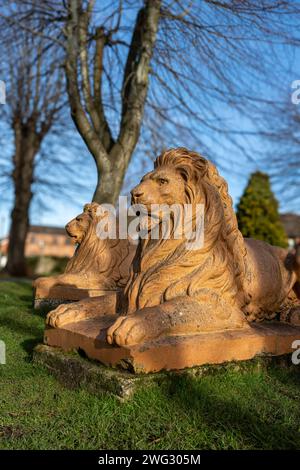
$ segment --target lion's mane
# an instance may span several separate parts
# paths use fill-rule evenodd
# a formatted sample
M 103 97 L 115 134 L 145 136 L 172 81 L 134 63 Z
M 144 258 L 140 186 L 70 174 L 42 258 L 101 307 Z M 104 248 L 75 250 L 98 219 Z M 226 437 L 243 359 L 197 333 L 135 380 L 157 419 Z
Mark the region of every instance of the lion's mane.
M 128 278 L 128 265 L 131 263 L 133 246 L 131 247 L 128 240 L 112 239 L 100 239 L 97 234 L 97 225 L 102 217 L 99 213 L 99 204 L 95 203 L 89 203 L 84 206 L 84 213 L 89 219 L 89 225 L 81 243 L 77 246 L 74 256 L 69 260 L 64 274 L 76 274 L 90 278 L 99 279 L 99 286 L 107 288 L 114 287 L 114 283 L 121 287 L 125 285 Z
M 225 301 L 240 308 L 244 305 L 245 301 L 242 283 L 245 272 L 245 264 L 246 250 L 243 238 L 238 229 L 237 221 L 232 204 L 232 200 L 228 193 L 227 183 L 219 174 L 215 166 L 199 154 L 183 148 L 166 150 L 157 158 L 154 165 L 155 169 L 161 167 L 170 167 L 177 170 L 181 175 L 185 182 L 186 203 L 193 204 L 204 203 L 204 246 L 195 250 L 188 250 L 184 239 L 178 241 L 161 239 L 155 241 L 141 240 L 132 269 L 131 276 L 126 288 L 128 299 L 128 309 L 129 313 L 141 308 L 155 305 L 177 297 L 188 295 L 200 300 L 219 302 Z M 174 203 L 176 203 L 176 194 L 174 194 Z

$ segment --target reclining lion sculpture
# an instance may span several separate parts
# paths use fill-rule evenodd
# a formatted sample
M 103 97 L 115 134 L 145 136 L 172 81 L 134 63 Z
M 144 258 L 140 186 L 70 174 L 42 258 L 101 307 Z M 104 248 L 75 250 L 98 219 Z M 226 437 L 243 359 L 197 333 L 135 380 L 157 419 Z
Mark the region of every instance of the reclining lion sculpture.
M 56 276 L 37 278 L 32 285 L 36 288 L 43 288 L 43 292 L 48 291 L 51 295 L 51 288 L 55 286 L 68 286 L 75 287 L 79 289 L 101 289 L 105 290 L 109 289 L 124 288 L 128 280 L 130 272 L 130 267 L 135 253 L 136 247 L 127 239 L 102 239 L 97 236 L 97 225 L 106 215 L 99 204 L 94 202 L 85 205 L 83 212 L 69 222 L 66 226 L 66 230 L 69 236 L 78 244 L 74 255 L 69 261 L 63 274 Z
M 274 318 L 277 314 L 289 321 L 299 324 L 299 302 L 295 294 L 296 288 L 299 284 L 299 267 L 295 257 L 288 255 L 287 251 L 257 240 L 243 238 L 239 230 L 226 182 L 219 174 L 215 166 L 200 155 L 184 148 L 167 150 L 156 159 L 153 171 L 145 175 L 138 186 L 132 190 L 132 201 L 149 207 L 153 204 L 190 204 L 194 207 L 198 204 L 204 204 L 204 245 L 196 250 L 188 250 L 185 238 L 141 239 L 132 267 L 130 278 L 125 289 L 127 308 L 122 311 L 116 311 L 115 302 L 108 303 L 96 298 L 60 307 L 48 314 L 47 322 L 50 326 L 59 327 L 66 323 L 113 313 L 117 315 L 114 323 L 107 331 L 107 343 L 128 346 L 148 341 L 163 336 L 241 328 L 249 328 L 250 322 Z M 171 234 L 173 228 L 171 219 Z

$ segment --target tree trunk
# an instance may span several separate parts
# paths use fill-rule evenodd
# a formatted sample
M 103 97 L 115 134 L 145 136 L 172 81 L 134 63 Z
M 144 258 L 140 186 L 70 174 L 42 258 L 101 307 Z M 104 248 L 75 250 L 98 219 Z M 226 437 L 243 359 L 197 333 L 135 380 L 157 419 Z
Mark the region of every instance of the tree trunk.
M 150 63 L 154 49 L 161 11 L 161 0 L 145 0 L 137 14 L 126 61 L 123 73 L 123 80 L 121 92 L 121 112 L 120 127 L 118 137 L 114 139 L 108 122 L 106 118 L 101 94 L 102 84 L 104 48 L 110 44 L 110 35 L 106 34 L 103 27 L 99 27 L 93 37 L 96 42 L 95 53 L 93 61 L 89 61 L 90 33 L 91 26 L 90 21 L 94 2 L 85 2 L 88 6 L 85 10 L 83 1 L 69 0 L 69 15 L 65 26 L 66 44 L 66 59 L 65 68 L 67 87 L 72 119 L 96 163 L 98 178 L 97 186 L 93 198 L 94 202 L 116 204 L 123 182 L 125 173 L 139 138 L 147 95 L 150 70 Z
M 101 204 L 105 203 L 109 204 L 116 205 L 118 201 L 118 197 L 121 191 L 127 167 L 128 164 L 125 164 L 123 155 L 122 155 L 115 159 L 117 164 L 111 166 L 110 170 L 106 171 L 97 167 L 97 173 L 98 179 L 96 187 L 93 198 L 93 201 Z
M 8 258 L 6 267 L 6 271 L 11 275 L 16 276 L 23 276 L 27 274 L 25 255 L 25 245 L 29 224 L 29 209 L 32 196 L 31 186 L 33 181 L 34 159 L 40 147 L 40 139 L 30 125 L 26 125 L 19 123 L 15 123 L 14 127 L 15 135 L 15 154 L 13 159 L 14 165 L 14 169 L 12 177 L 14 186 L 14 206 L 11 215 L 11 224 L 9 238 Z

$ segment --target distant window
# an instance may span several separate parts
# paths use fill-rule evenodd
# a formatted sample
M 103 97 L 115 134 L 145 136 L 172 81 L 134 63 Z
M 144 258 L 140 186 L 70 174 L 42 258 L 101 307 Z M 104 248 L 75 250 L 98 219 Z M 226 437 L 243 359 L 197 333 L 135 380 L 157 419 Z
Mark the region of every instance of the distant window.
M 53 245 L 57 245 L 58 243 L 58 238 L 54 236 L 52 240 L 53 244 Z
M 36 237 L 32 235 L 30 238 L 30 243 L 35 244 L 36 242 Z
M 70 239 L 66 239 L 66 243 L 65 241 L 66 245 L 71 245 L 71 240 Z

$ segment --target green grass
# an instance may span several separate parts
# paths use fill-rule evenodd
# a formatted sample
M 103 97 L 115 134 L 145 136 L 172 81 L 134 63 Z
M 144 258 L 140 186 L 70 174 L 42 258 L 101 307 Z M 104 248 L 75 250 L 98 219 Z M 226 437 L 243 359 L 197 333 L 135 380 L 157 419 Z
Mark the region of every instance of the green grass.
M 67 390 L 42 368 L 31 363 L 31 350 L 42 339 L 44 319 L 41 315 L 33 312 L 31 306 L 31 290 L 29 284 L 0 282 L 0 339 L 5 341 L 7 349 L 7 365 L 0 365 L 0 449 L 291 449 L 300 448 L 300 374 L 288 370 L 272 368 L 267 371 L 240 373 L 229 371 L 223 371 L 201 378 L 184 377 L 170 378 L 169 382 L 139 391 L 131 400 L 123 403 L 111 396 L 93 396 L 83 390 Z

